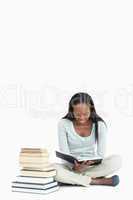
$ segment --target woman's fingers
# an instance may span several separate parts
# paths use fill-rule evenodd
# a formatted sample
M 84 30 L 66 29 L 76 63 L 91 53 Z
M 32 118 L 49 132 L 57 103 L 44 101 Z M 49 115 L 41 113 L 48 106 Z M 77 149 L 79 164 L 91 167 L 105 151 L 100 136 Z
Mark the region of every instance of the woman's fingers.
M 86 161 L 87 166 L 90 162 L 88 161 Z
M 88 164 L 93 164 L 95 162 L 93 161 L 89 161 Z
M 94 161 L 91 161 L 89 160 L 87 161 L 83 164 L 89 165 L 94 163 Z
M 89 166 L 90 165 L 94 163 L 95 162 L 90 160 L 84 161 L 81 163 L 80 163 L 75 160 L 74 159 L 74 163 L 76 167 L 87 165 Z
M 79 166 L 79 163 L 75 160 L 74 159 L 74 164 L 77 166 Z
M 83 161 L 82 163 L 83 165 L 86 164 L 86 161 Z

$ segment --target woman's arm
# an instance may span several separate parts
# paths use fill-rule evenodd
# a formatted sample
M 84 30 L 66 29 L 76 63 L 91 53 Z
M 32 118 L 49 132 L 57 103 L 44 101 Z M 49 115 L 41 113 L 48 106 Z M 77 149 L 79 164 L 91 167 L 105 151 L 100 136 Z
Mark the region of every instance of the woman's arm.
M 68 154 L 70 153 L 69 146 L 68 147 L 67 133 L 64 125 L 64 121 L 62 120 L 61 119 L 58 123 L 58 142 L 60 151 L 61 151 Z
M 105 154 L 106 148 L 106 142 L 107 128 L 105 124 L 103 123 L 105 122 L 99 121 L 98 124 L 98 137 L 97 150 L 97 154 L 103 158 Z

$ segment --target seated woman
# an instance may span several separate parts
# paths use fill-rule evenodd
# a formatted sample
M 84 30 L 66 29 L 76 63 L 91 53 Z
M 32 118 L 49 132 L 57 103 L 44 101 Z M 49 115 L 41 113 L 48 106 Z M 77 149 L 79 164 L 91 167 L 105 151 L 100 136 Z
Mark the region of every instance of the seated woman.
M 62 118 L 58 123 L 58 133 L 59 147 L 60 151 L 64 153 L 73 155 L 73 156 L 82 158 L 87 157 L 99 156 L 103 159 L 101 164 L 95 165 L 91 165 L 93 161 L 85 161 L 81 163 L 75 161 L 74 165 L 68 162 L 64 161 L 61 163 L 55 163 L 55 167 L 57 171 L 55 178 L 57 182 L 75 185 L 81 185 L 87 187 L 91 185 L 102 185 L 115 186 L 119 184 L 119 175 L 114 175 L 110 177 L 105 177 L 112 174 L 116 171 L 121 168 L 121 157 L 118 155 L 112 155 L 108 157 L 104 157 L 105 152 L 107 129 L 106 123 L 104 121 L 96 112 L 93 100 L 92 100 L 91 96 L 86 93 L 78 93 L 73 95 L 69 103 L 69 107 L 67 115 Z

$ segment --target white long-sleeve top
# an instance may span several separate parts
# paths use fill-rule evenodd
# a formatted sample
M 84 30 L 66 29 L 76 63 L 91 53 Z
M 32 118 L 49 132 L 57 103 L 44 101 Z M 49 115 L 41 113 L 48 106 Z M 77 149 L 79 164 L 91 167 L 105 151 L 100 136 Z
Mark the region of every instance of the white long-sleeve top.
M 95 137 L 95 126 L 94 122 L 93 124 L 90 136 L 86 136 L 86 137 L 81 136 L 77 133 L 76 132 L 74 127 L 73 122 L 68 119 L 61 119 L 58 123 L 58 136 L 59 150 L 64 153 L 73 155 L 74 156 L 78 159 L 89 157 L 99 156 L 103 158 L 105 154 L 106 142 L 107 128 L 103 121 L 98 121 L 98 141 L 96 146 Z M 64 161 L 62 162 L 67 163 L 69 162 L 64 162 Z

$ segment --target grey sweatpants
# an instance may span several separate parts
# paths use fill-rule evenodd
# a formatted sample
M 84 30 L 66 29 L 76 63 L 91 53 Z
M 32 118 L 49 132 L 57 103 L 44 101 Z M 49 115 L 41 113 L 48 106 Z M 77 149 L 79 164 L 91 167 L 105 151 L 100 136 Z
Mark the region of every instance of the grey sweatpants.
M 87 168 L 87 170 L 83 172 L 76 172 L 68 167 L 68 166 L 64 164 L 56 163 L 55 164 L 56 173 L 55 180 L 64 183 L 73 184 L 85 186 L 87 187 L 90 186 L 91 178 L 101 177 L 102 176 L 106 176 L 110 175 L 121 168 L 122 162 L 122 160 L 120 156 L 118 155 L 111 155 L 111 156 L 104 158 L 101 164 L 92 166 Z

